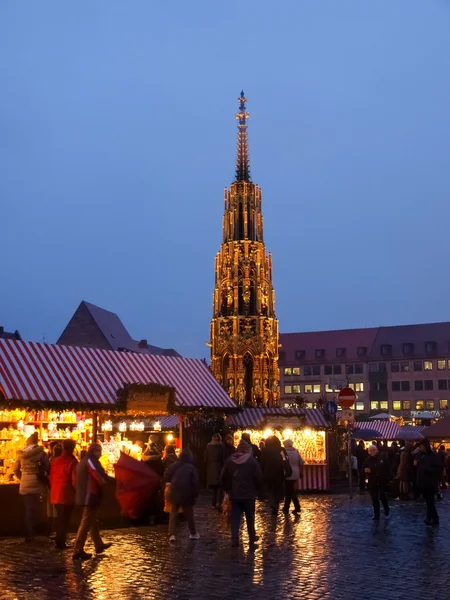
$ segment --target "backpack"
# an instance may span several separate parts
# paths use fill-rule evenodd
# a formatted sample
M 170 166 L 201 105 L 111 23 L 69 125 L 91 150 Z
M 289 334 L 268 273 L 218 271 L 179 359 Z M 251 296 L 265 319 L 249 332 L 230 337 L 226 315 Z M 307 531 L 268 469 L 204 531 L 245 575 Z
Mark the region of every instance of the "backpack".
M 37 466 L 37 470 L 36 474 L 39 481 L 45 485 L 49 487 L 49 466 L 48 462 L 45 458 L 45 456 L 44 456 L 38 461 Z
M 284 456 L 286 455 L 282 452 L 282 460 L 284 475 L 286 479 L 290 478 L 292 476 L 293 472 L 288 458 Z

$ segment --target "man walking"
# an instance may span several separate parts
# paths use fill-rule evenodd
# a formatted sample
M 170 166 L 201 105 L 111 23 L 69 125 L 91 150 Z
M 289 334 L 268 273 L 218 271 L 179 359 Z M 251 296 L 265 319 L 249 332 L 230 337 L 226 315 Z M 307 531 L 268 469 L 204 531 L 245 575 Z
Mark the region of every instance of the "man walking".
M 102 552 L 111 546 L 111 543 L 103 543 L 96 518 L 96 509 L 100 506 L 102 494 L 102 486 L 108 481 L 108 477 L 105 472 L 99 461 L 102 453 L 101 445 L 93 442 L 90 446 L 86 455 L 80 462 L 77 467 L 76 474 L 76 504 L 83 507 L 82 519 L 78 531 L 74 549 L 73 560 L 85 560 L 90 559 L 92 555 L 84 551 L 84 546 L 89 532 L 97 554 Z
M 380 500 L 383 506 L 385 516 L 388 516 L 390 511 L 387 498 L 386 491 L 389 475 L 389 466 L 386 459 L 380 455 L 377 446 L 372 445 L 368 448 L 369 455 L 364 464 L 364 470 L 367 475 L 368 481 L 368 489 L 371 495 L 374 513 L 373 520 L 378 521 L 380 518 Z
M 241 522 L 242 514 L 245 514 L 250 545 L 254 546 L 258 539 L 255 532 L 255 501 L 261 488 L 262 478 L 261 469 L 257 461 L 253 456 L 251 447 L 245 440 L 241 440 L 236 451 L 227 461 L 224 466 L 221 477 L 221 485 L 225 492 L 229 494 L 232 506 L 231 511 L 231 524 L 232 544 L 233 548 L 239 546 L 239 531 Z
M 75 449 L 75 441 L 66 438 L 63 442 L 63 451 L 62 455 L 54 459 L 51 464 L 50 475 L 50 503 L 56 507 L 56 537 L 55 544 L 57 548 L 62 550 L 67 548 L 66 539 L 68 526 L 75 502 L 75 483 L 76 469 L 78 462 L 73 454 Z

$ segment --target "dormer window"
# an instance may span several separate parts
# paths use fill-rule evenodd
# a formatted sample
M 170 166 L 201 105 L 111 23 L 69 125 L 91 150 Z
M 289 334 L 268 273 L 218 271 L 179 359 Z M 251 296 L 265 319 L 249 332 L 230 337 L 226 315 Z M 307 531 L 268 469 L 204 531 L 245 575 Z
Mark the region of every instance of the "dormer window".
M 325 350 L 323 349 L 316 349 L 315 356 L 316 354 L 316 358 L 323 358 L 325 355 Z
M 358 356 L 366 356 L 367 354 L 367 347 L 361 346 L 363 347 L 358 347 L 357 354 L 358 352 Z
M 392 352 L 392 346 L 389 344 L 383 344 L 380 349 L 383 356 L 390 355 Z
M 339 357 L 344 357 L 346 353 L 346 349 L 344 348 L 337 348 L 336 352 L 336 356 Z
M 403 343 L 402 346 L 403 354 L 406 355 L 412 355 L 414 352 L 414 345 L 411 343 Z
M 428 354 L 435 352 L 436 352 L 437 346 L 436 342 L 430 341 L 425 343 L 425 352 Z
M 295 359 L 300 360 L 305 358 L 305 351 L 303 350 L 296 350 L 295 353 Z

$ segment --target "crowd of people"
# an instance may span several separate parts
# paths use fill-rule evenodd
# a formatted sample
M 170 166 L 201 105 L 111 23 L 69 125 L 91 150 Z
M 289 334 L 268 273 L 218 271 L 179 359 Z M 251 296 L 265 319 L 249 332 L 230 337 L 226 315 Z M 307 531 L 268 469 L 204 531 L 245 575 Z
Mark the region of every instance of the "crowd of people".
M 380 520 L 380 503 L 383 507 L 385 516 L 389 515 L 388 493 L 396 498 L 406 501 L 411 499 L 418 500 L 422 497 L 425 501 L 427 508 L 425 523 L 430 526 L 439 524 L 439 518 L 436 508 L 436 500 L 442 499 L 442 489 L 447 487 L 447 482 L 450 482 L 450 454 L 442 444 L 437 453 L 427 439 L 423 439 L 414 444 L 409 442 L 398 444 L 394 442 L 389 446 L 385 443 L 373 442 L 366 451 L 364 442 L 360 441 L 357 447 L 352 452 L 357 461 L 359 485 L 360 492 L 364 494 L 366 487 L 371 495 L 374 513 L 373 520 Z
M 102 553 L 111 545 L 102 540 L 96 517 L 101 502 L 103 485 L 110 479 L 101 465 L 102 444 L 93 442 L 79 462 L 74 456 L 75 444 L 70 438 L 53 445 L 49 455 L 43 450 L 36 431 L 27 441 L 27 445 L 18 455 L 15 471 L 20 481 L 19 492 L 24 499 L 25 513 L 26 541 L 32 541 L 38 520 L 39 504 L 43 497 L 47 497 L 47 512 L 49 519 L 49 535 L 54 530 L 55 546 L 61 550 L 67 549 L 67 534 L 74 507 L 81 506 L 81 517 L 73 549 L 73 560 L 86 560 L 93 556 L 84 549 L 88 534 L 92 540 L 96 553 Z M 216 432 L 205 450 L 206 483 L 211 492 L 212 508 L 223 513 L 230 523 L 232 546 L 238 546 L 241 520 L 245 516 L 250 546 L 256 546 L 258 539 L 255 528 L 255 503 L 257 499 L 265 500 L 273 515 L 277 515 L 283 499 L 282 511 L 286 514 L 292 513 L 298 517 L 301 510 L 297 492 L 304 462 L 291 440 L 280 441 L 275 435 L 253 445 L 249 433 L 243 433 L 236 448 L 231 434 L 223 438 Z M 374 443 L 366 450 L 363 442 L 352 449 L 357 461 L 360 491 L 369 490 L 372 500 L 374 520 L 379 520 L 382 506 L 385 516 L 389 515 L 389 491 L 403 500 L 422 497 L 427 505 L 426 525 L 439 525 L 439 519 L 435 502 L 450 477 L 450 455 L 443 446 L 436 453 L 426 438 L 415 444 L 393 445 Z M 175 543 L 181 512 L 187 522 L 191 541 L 199 539 L 194 512 L 194 508 L 200 489 L 198 472 L 191 451 L 183 449 L 178 456 L 174 445 L 160 447 L 157 436 L 150 436 L 142 458 L 158 476 L 159 488 L 146 512 L 153 518 L 165 514 L 168 525 L 169 543 Z

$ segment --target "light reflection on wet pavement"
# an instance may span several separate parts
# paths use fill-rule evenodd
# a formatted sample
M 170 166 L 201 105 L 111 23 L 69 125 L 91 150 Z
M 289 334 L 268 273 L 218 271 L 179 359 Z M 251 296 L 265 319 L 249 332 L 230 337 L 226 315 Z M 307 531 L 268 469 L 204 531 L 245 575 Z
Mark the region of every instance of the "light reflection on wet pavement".
M 368 597 L 401 600 L 419 597 L 448 599 L 450 586 L 450 569 L 447 564 L 450 551 L 450 491 L 447 498 L 437 506 L 441 516 L 441 526 L 435 529 L 424 527 L 424 504 L 393 502 L 390 520 L 373 524 L 368 497 L 357 497 L 351 502 L 343 496 L 312 496 L 303 498 L 301 518 L 269 515 L 264 504 L 258 506 L 257 529 L 261 539 L 256 551 L 249 551 L 245 533 L 243 548 L 230 548 L 229 532 L 217 513 L 211 510 L 204 498 L 196 509 L 198 528 L 202 538 L 195 542 L 189 540 L 186 525 L 180 526 L 177 545 L 168 546 L 166 526 L 124 529 L 105 532 L 104 539 L 115 544 L 106 553 L 83 564 L 72 563 L 70 552 L 59 553 L 44 539 L 30 546 L 16 539 L 2 540 L 0 544 L 0 599 L 5 600 L 137 600 L 143 598 L 171 600 L 248 598 L 326 600 L 350 600 Z

